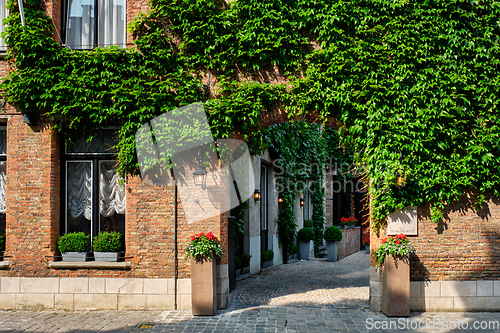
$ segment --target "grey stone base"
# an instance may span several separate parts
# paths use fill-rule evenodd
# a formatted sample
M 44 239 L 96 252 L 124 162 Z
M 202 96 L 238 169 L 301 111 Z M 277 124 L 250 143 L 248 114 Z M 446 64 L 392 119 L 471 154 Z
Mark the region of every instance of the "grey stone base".
M 0 309 L 53 310 L 174 310 L 175 294 L 175 280 L 171 278 L 148 279 L 132 278 L 108 278 L 86 277 L 71 278 L 67 277 L 44 277 L 36 278 L 14 277 L 0 277 Z M 229 281 L 227 273 L 227 265 L 219 265 L 218 269 L 217 288 L 218 308 L 224 308 L 228 307 L 229 293 Z M 177 279 L 177 310 L 191 310 L 191 279 Z
M 500 311 L 500 280 L 478 280 L 476 281 L 424 281 L 410 282 L 410 309 L 413 311 L 430 311 L 434 312 L 443 311 L 452 311 L 456 312 L 467 311 Z M 374 311 L 381 311 L 382 293 L 382 283 L 379 279 L 379 272 L 372 271 L 370 285 L 370 309 Z

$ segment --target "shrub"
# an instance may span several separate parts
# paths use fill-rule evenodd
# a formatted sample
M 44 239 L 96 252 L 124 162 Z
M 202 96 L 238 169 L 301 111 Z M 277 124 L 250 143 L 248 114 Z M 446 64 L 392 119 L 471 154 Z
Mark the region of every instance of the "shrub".
M 246 267 L 250 265 L 250 259 L 252 256 L 244 253 L 239 256 L 240 258 L 241 264 L 241 268 Z
M 312 229 L 307 227 L 299 230 L 299 231 L 297 234 L 297 238 L 302 241 L 309 241 L 314 239 L 314 233 Z
M 324 232 L 323 238 L 327 241 L 331 242 L 333 241 L 334 242 L 341 241 L 343 236 L 342 231 L 336 226 L 330 226 L 332 227 L 327 227 Z
M 266 250 L 262 252 L 262 261 L 264 262 L 268 261 L 273 260 L 274 256 L 274 252 L 271 250 Z
M 236 270 L 237 269 L 243 268 L 242 267 L 241 262 L 241 258 L 240 256 L 236 256 L 235 259 Z
M 122 246 L 121 240 L 123 235 L 120 233 L 114 231 L 112 232 L 102 232 L 94 238 L 93 243 L 93 248 L 95 252 L 116 252 L 120 250 Z
M 59 236 L 58 245 L 58 249 L 61 253 L 68 252 L 83 252 L 90 251 L 91 249 L 90 235 L 88 235 L 83 232 L 74 232 L 63 235 Z
M 0 235 L 0 251 L 5 251 L 5 234 L 3 233 L 1 234 Z

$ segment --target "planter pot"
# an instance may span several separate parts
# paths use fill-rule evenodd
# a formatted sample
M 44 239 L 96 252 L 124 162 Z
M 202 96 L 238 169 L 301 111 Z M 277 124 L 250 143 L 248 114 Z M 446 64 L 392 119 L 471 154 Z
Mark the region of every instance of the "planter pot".
M 329 262 L 336 262 L 338 257 L 338 242 L 331 241 L 327 241 L 327 257 Z
M 95 261 L 100 262 L 118 262 L 121 256 L 121 252 L 94 252 L 94 255 Z
M 293 257 L 293 259 L 298 259 L 298 254 L 294 254 Z
M 300 259 L 303 260 L 309 260 L 310 241 L 301 241 L 299 242 L 300 250 Z
M 86 252 L 65 252 L 61 253 L 63 261 L 72 262 L 83 262 L 88 261 L 88 260 L 90 256 L 90 251 Z
M 248 265 L 247 267 L 243 267 L 241 270 L 241 275 L 249 274 L 250 272 L 250 268 Z
M 240 276 L 241 272 L 241 267 L 240 269 L 236 269 L 235 272 L 236 277 Z
M 292 255 L 288 255 L 288 261 L 289 261 L 293 260 L 293 256 L 294 258 L 293 253 Z
M 272 261 L 267 261 L 263 263 L 263 268 L 265 268 L 273 266 L 273 261 L 271 260 Z
M 348 229 L 352 229 L 356 226 L 352 225 L 347 226 Z
M 370 245 L 365 245 L 365 250 L 367 254 L 370 254 Z
M 192 314 L 196 316 L 210 316 L 214 315 L 217 309 L 216 277 L 216 261 L 214 255 L 212 254 L 211 258 L 205 258 L 197 260 L 191 259 L 191 282 Z
M 408 258 L 396 258 L 386 255 L 382 275 L 382 312 L 388 316 L 404 316 L 408 317 L 410 314 L 410 267 Z

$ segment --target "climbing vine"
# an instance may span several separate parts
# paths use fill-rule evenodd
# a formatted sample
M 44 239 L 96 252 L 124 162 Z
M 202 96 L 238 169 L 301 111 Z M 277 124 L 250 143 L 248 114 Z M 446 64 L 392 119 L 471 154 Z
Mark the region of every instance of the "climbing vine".
M 100 48 L 89 51 L 75 51 L 61 46 L 53 37 L 53 26 L 37 0 L 24 0 L 27 27 L 21 27 L 16 1 L 8 0 L 10 12 L 4 37 L 9 45 L 8 59 L 14 68 L 0 87 L 7 100 L 22 110 L 51 117 L 56 127 L 71 137 L 72 133 L 93 132 L 110 125 L 118 126 L 118 159 L 123 172 L 138 172 L 133 135 L 144 122 L 174 108 L 201 100 L 205 103 L 214 137 L 229 137 L 237 127 L 255 154 L 266 146 L 259 120 L 259 114 L 277 109 L 295 115 L 315 112 L 342 120 L 341 145 L 353 150 L 355 165 L 368 178 L 374 228 L 380 228 L 387 214 L 402 208 L 431 202 L 431 219 L 438 223 L 442 217 L 444 205 L 455 200 L 468 188 L 479 192 L 479 205 L 486 191 L 500 196 L 500 50 L 496 36 L 500 36 L 500 3 L 496 1 L 445 0 L 427 1 L 342 0 L 334 2 L 323 0 L 236 0 L 227 5 L 224 1 L 152 0 L 150 12 L 139 15 L 130 27 L 136 47 L 128 49 Z M 214 74 L 217 83 L 209 95 L 200 88 L 207 71 Z M 260 74 L 270 70 L 275 71 L 286 83 L 278 84 Z M 406 178 L 406 187 L 395 186 L 396 174 L 402 170 Z

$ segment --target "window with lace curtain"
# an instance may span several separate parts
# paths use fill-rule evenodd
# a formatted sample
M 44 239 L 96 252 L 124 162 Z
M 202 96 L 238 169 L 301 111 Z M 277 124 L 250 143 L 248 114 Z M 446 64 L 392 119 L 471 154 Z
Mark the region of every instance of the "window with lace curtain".
M 5 25 L 4 25 L 3 21 L 9 14 L 9 12 L 7 8 L 6 9 L 6 4 L 8 0 L 0 0 L 0 52 L 5 52 L 7 49 L 4 38 L 1 37 L 1 35 L 4 31 L 4 29 Z
M 5 234 L 6 224 L 6 173 L 7 146 L 6 137 L 6 126 L 0 126 L 0 234 Z
M 117 45 L 124 48 L 126 44 L 126 0 L 65 0 L 63 3 L 63 11 L 65 19 L 65 27 L 64 31 L 65 37 L 65 44 L 74 49 L 92 49 L 96 47 L 103 47 L 113 45 Z
M 116 162 L 112 158 L 116 152 L 112 148 L 115 143 L 114 139 L 115 132 L 111 130 L 103 130 L 90 141 L 83 137 L 77 140 L 72 144 L 66 146 L 65 171 L 65 222 L 64 229 L 66 233 L 82 231 L 94 236 L 103 231 L 115 231 L 125 234 L 125 222 L 126 200 L 124 181 L 116 171 Z

